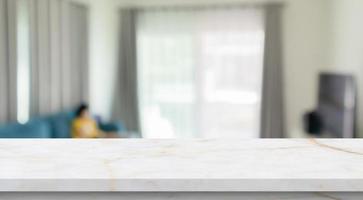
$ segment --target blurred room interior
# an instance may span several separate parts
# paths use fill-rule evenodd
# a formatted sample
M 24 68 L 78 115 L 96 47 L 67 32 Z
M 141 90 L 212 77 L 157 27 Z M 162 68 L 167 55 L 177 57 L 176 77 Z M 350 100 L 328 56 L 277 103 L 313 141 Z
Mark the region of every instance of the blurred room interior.
M 363 138 L 363 125 L 359 123 L 363 117 L 363 95 L 360 91 L 363 86 L 363 27 L 359 24 L 363 16 L 363 0 L 127 0 L 0 0 L 0 138 L 70 138 L 77 107 L 83 103 L 88 104 L 92 116 L 101 131 L 115 133 L 122 138 L 296 138 L 314 137 L 335 138 Z

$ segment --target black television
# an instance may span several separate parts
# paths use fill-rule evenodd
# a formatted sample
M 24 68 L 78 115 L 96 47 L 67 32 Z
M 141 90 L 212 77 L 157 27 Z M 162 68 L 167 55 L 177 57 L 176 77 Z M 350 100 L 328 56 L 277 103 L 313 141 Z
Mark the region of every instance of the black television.
M 357 90 L 355 80 L 353 76 L 349 75 L 329 73 L 321 73 L 319 76 L 319 86 L 317 112 L 321 119 L 322 125 L 322 129 L 325 135 L 329 137 L 336 138 L 354 138 L 356 135 L 356 128 Z

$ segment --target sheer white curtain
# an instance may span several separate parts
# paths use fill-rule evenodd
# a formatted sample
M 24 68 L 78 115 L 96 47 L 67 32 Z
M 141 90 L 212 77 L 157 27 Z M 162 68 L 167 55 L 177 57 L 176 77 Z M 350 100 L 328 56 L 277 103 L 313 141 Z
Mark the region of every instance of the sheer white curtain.
M 139 73 L 139 88 L 141 121 L 143 136 L 147 138 L 167 138 L 171 137 L 184 138 L 196 137 L 211 138 L 259 138 L 261 90 L 262 82 L 264 38 L 264 9 L 257 7 L 239 7 L 225 8 L 179 8 L 142 10 L 138 12 L 137 29 L 137 53 Z

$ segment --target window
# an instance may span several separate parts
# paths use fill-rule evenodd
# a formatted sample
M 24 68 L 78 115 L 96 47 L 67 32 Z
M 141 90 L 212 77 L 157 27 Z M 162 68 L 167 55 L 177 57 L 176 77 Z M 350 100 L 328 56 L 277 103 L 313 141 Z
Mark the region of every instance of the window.
M 259 134 L 260 105 L 262 80 L 264 36 L 264 26 L 263 9 L 252 8 L 243 8 L 162 9 L 144 10 L 139 12 L 137 24 L 137 57 L 138 55 L 140 109 L 143 135 L 147 138 L 189 138 L 193 137 L 210 138 L 257 138 Z

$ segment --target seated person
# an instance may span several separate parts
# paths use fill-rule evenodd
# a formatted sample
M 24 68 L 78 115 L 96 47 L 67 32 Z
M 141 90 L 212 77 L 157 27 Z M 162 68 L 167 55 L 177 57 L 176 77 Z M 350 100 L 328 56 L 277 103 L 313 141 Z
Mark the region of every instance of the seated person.
M 117 134 L 109 133 L 106 134 L 99 129 L 97 123 L 91 116 L 89 112 L 89 108 L 87 104 L 83 104 L 77 109 L 76 114 L 76 118 L 73 120 L 72 125 L 72 137 L 75 138 L 99 138 L 110 137 L 112 138 L 117 137 Z

